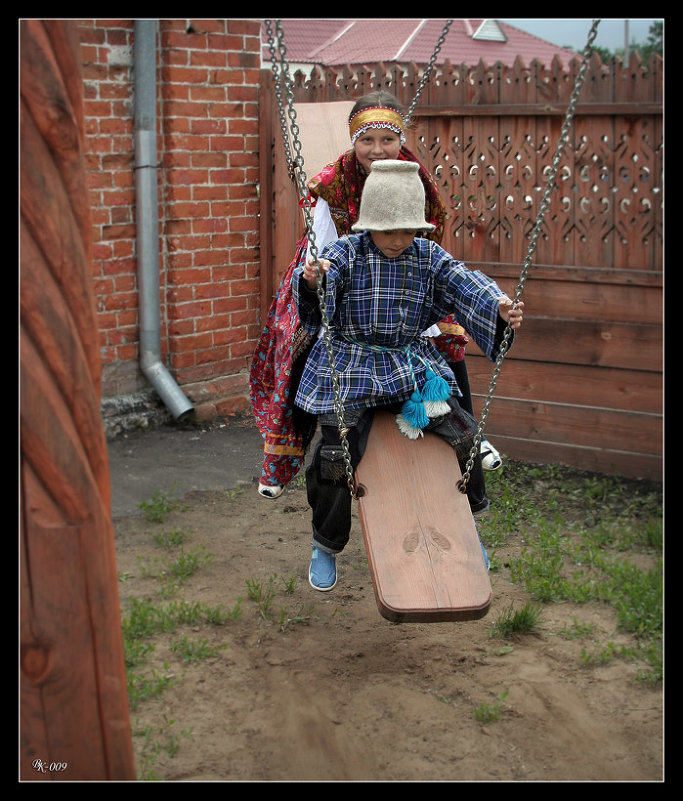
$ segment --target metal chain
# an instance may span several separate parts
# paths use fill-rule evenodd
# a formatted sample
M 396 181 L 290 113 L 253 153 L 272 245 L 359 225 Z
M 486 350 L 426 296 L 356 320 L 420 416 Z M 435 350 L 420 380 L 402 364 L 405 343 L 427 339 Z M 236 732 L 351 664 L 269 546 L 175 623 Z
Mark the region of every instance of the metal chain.
M 325 304 L 325 292 L 319 262 L 311 211 L 312 207 L 307 189 L 303 158 L 301 154 L 301 144 L 298 137 L 299 129 L 296 120 L 292 82 L 286 57 L 286 48 L 281 24 L 279 20 L 275 21 L 278 43 L 278 50 L 280 62 L 279 71 L 276 65 L 276 56 L 270 20 L 265 20 L 275 88 L 286 155 L 290 176 L 293 181 L 298 174 L 299 190 L 305 219 L 307 236 L 312 260 L 317 265 L 316 290 L 322 318 L 323 340 L 329 361 L 334 400 L 334 405 L 343 452 L 347 484 L 353 499 L 357 498 L 347 436 L 349 429 L 345 426 L 343 405 L 336 371 L 334 367 L 334 354 L 329 327 L 329 321 Z M 429 77 L 452 21 L 448 20 L 442 32 L 405 118 L 406 128 Z M 285 86 L 287 97 L 287 106 L 293 145 L 297 155 L 292 159 L 282 97 L 281 84 Z
M 428 81 L 438 54 L 440 51 L 453 20 L 447 20 L 427 67 L 420 82 L 415 96 L 404 119 L 404 127 L 407 129 L 422 92 Z
M 296 154 L 291 163 L 298 177 L 299 194 L 301 198 L 308 240 L 312 259 L 317 268 L 316 289 L 322 320 L 323 339 L 328 359 L 334 399 L 334 406 L 343 453 L 347 484 L 352 497 L 356 499 L 354 476 L 347 437 L 348 431 L 344 419 L 344 410 L 337 373 L 334 366 L 334 351 L 331 339 L 329 322 L 325 301 L 325 292 L 313 227 L 312 206 L 307 188 L 307 183 L 299 135 L 299 127 L 296 121 L 293 86 L 286 58 L 286 48 L 284 43 L 282 27 L 279 20 L 275 20 L 281 64 L 281 75 L 284 80 L 287 98 L 287 111 L 289 118 L 293 146 Z M 283 102 L 278 94 L 278 103 Z M 284 112 L 281 107 L 281 119 Z
M 580 91 L 583 85 L 590 55 L 600 20 L 593 20 L 586 45 L 583 51 L 581 64 L 577 75 L 564 120 L 556 152 L 553 159 L 546 187 L 532 231 L 529 245 L 512 304 L 512 309 L 520 301 L 540 234 L 546 210 L 550 202 L 550 196 L 554 188 L 559 165 L 568 137 Z M 509 348 L 512 330 L 509 321 L 505 329 L 499 353 L 496 360 L 488 390 L 488 394 L 479 421 L 477 433 L 459 487 L 460 491 L 464 493 L 481 443 L 482 437 L 502 363 Z
M 280 120 L 280 124 L 284 143 L 285 155 L 289 173 L 291 179 L 294 180 L 294 167 L 291 154 L 287 125 L 283 106 L 281 85 L 284 81 L 284 67 L 282 63 L 278 69 L 270 19 L 265 21 L 268 39 L 268 43 L 271 59 L 271 67 L 273 74 L 274 89 L 276 94 Z

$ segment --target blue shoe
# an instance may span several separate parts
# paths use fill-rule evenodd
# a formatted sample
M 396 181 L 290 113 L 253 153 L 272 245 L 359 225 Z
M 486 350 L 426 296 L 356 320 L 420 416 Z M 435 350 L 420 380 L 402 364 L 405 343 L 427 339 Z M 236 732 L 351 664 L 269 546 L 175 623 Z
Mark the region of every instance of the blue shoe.
M 487 572 L 490 568 L 490 563 L 488 555 L 485 547 L 478 532 L 478 529 L 475 522 L 475 529 L 477 530 L 477 534 L 479 541 L 481 550 L 485 565 Z
M 483 557 L 487 572 L 490 568 L 490 563 L 488 555 L 486 550 L 483 544 L 480 539 L 480 544 Z
M 336 584 L 337 579 L 336 568 L 336 558 L 334 554 L 330 554 L 314 547 L 309 571 L 309 583 L 315 589 L 322 591 L 330 591 Z

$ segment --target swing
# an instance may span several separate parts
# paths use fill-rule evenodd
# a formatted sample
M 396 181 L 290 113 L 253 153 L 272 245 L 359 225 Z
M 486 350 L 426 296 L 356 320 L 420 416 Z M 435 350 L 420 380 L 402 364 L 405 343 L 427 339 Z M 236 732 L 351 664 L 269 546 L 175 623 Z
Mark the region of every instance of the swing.
M 353 476 L 337 376 L 331 371 L 335 405 L 349 491 L 356 500 L 378 609 L 381 615 L 392 622 L 435 622 L 472 620 L 485 616 L 491 604 L 491 586 L 474 521 L 465 492 L 481 441 L 503 359 L 509 347 L 512 330 L 508 322 L 495 365 L 473 445 L 462 473 L 454 450 L 444 440 L 429 432 L 414 441 L 402 435 L 391 413 L 376 411 L 364 454 Z M 557 146 L 512 304 L 513 308 L 520 302 L 573 118 L 599 21 L 594 19 L 577 75 Z M 281 28 L 277 20 L 282 77 L 287 90 L 290 127 L 296 157 L 292 159 L 279 86 L 270 23 L 266 22 L 285 148 L 291 172 L 297 171 L 312 258 L 318 261 L 297 126 Z M 318 295 L 322 317 L 322 332 L 329 360 L 333 365 L 331 338 L 325 307 L 322 273 L 318 270 Z M 448 20 L 406 116 L 410 119 L 452 21 Z

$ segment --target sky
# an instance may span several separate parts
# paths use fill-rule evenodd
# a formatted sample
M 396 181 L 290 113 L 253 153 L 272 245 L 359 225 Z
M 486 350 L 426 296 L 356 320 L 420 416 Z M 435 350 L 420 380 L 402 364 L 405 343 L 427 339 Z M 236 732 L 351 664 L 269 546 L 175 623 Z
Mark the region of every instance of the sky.
M 551 18 L 547 19 L 520 19 L 501 19 L 502 22 L 507 23 L 559 46 L 568 46 L 575 50 L 582 50 L 586 44 L 593 20 L 576 18 L 568 19 Z M 594 46 L 607 48 L 612 51 L 624 48 L 625 38 L 625 20 L 609 18 L 600 21 Z M 629 33 L 628 42 L 646 43 L 650 27 L 657 19 L 630 19 L 628 29 Z

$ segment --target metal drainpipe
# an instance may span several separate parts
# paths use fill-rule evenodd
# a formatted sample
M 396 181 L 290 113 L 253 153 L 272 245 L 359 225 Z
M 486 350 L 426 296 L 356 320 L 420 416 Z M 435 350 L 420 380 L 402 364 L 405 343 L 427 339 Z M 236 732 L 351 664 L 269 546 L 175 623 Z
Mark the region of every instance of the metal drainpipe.
M 135 167 L 137 248 L 140 332 L 140 368 L 177 421 L 193 412 L 193 407 L 161 361 L 161 340 L 159 287 L 159 221 L 157 187 L 156 106 L 156 20 L 138 20 L 134 22 Z

